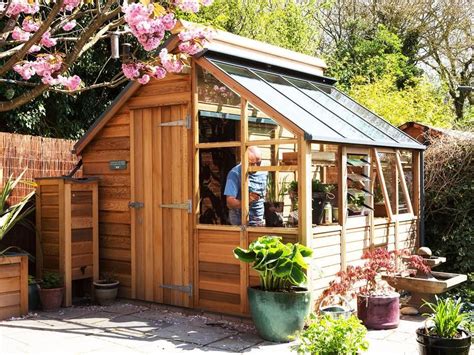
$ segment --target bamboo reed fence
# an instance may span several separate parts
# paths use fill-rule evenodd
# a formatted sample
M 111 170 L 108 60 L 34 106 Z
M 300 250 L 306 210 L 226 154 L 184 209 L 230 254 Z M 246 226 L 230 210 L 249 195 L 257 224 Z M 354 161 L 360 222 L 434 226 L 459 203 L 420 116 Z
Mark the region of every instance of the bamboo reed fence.
M 36 177 L 40 177 L 59 176 L 67 174 L 76 166 L 78 159 L 71 151 L 75 141 L 62 139 L 46 138 L 27 135 L 23 135 L 0 132 L 0 188 L 10 175 L 17 176 L 27 167 L 23 180 L 31 181 Z M 18 202 L 21 198 L 34 189 L 34 187 L 24 184 L 19 184 L 13 192 L 9 202 L 12 204 Z

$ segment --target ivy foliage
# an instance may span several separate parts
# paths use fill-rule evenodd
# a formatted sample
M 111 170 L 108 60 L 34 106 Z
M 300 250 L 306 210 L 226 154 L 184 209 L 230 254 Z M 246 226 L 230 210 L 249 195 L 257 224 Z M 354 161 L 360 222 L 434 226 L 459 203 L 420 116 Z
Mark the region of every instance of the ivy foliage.
M 474 303 L 473 281 L 474 277 L 474 259 L 472 255 L 472 248 L 474 241 L 474 133 L 460 137 L 453 137 L 445 136 L 432 142 L 425 154 L 425 228 L 426 242 L 435 255 L 446 256 L 447 262 L 439 266 L 439 270 L 457 273 L 468 274 L 470 281 L 464 285 L 464 295 L 468 298 L 469 302 Z

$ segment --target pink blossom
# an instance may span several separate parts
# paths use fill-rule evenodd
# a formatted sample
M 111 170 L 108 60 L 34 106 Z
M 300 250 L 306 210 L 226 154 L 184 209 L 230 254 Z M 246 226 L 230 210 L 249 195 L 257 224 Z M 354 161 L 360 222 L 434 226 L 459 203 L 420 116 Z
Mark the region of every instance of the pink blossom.
M 30 39 L 30 34 L 27 32 L 23 31 L 20 27 L 16 26 L 12 32 L 12 37 L 14 40 L 23 41 L 28 41 L 29 37 Z
M 162 65 L 166 71 L 170 72 L 174 72 L 176 73 L 181 71 L 183 67 L 183 65 L 182 61 L 178 59 L 175 55 L 169 54 L 166 48 L 163 48 L 160 53 L 159 55 L 161 62 Z
M 201 51 L 206 44 L 211 38 L 212 34 L 209 30 L 202 28 L 188 28 L 181 31 L 178 36 L 181 41 L 178 47 L 181 52 L 191 55 L 193 55 Z
M 124 18 L 129 26 L 132 33 L 147 52 L 157 48 L 161 43 L 164 37 L 165 31 L 169 26 L 173 25 L 173 18 L 164 16 L 155 18 L 153 18 L 153 13 L 154 7 L 151 5 L 146 6 L 141 3 L 133 3 L 123 7 L 123 11 L 125 14 Z
M 29 80 L 35 73 L 30 64 L 28 62 L 24 64 L 16 64 L 13 68 L 13 70 L 19 74 L 25 80 Z
M 28 53 L 32 53 L 39 52 L 41 49 L 42 48 L 38 45 L 32 45 L 28 51 Z
M 145 74 L 140 78 L 138 80 L 139 83 L 145 85 L 143 84 L 147 84 L 150 80 L 150 76 L 147 74 Z
M 38 23 L 34 21 L 32 17 L 30 16 L 29 16 L 25 18 L 22 23 L 22 29 L 27 32 L 36 32 L 39 28 L 40 27 Z
M 61 85 L 65 86 L 68 90 L 73 91 L 77 90 L 79 87 L 81 83 L 81 79 L 79 76 L 75 75 L 70 77 L 66 77 L 58 76 L 58 77 L 60 81 Z
M 174 18 L 174 14 L 170 13 L 163 16 L 162 16 L 161 20 L 165 30 L 171 30 L 175 27 L 176 23 L 176 19 Z
M 41 39 L 40 44 L 48 48 L 51 47 L 55 46 L 57 43 L 57 39 L 51 38 L 51 34 L 50 31 L 45 31 L 47 32 L 44 32 Z
M 140 70 L 141 68 L 135 63 L 129 63 L 127 64 L 122 64 L 122 70 L 124 74 L 127 78 L 132 80 L 135 79 L 140 76 Z
M 29 1 L 31 0 L 11 0 L 10 6 L 8 8 L 6 15 L 11 17 L 21 14 L 19 13 L 29 14 L 33 14 L 38 12 L 39 10 L 39 4 L 37 0 Z
M 174 3 L 179 9 L 185 12 L 190 12 L 195 13 L 199 11 L 200 5 L 200 1 L 198 0 L 175 0 Z
M 153 78 L 157 79 L 161 79 L 165 77 L 166 75 L 166 71 L 163 67 L 159 66 L 153 66 L 151 67 L 150 68 L 150 74 Z
M 77 24 L 76 20 L 71 20 L 73 21 L 70 21 L 64 24 L 62 28 L 65 31 L 69 31 L 73 29 Z
M 75 8 L 81 4 L 81 0 L 64 0 L 63 6 L 63 10 L 64 9 L 68 11 L 72 11 Z

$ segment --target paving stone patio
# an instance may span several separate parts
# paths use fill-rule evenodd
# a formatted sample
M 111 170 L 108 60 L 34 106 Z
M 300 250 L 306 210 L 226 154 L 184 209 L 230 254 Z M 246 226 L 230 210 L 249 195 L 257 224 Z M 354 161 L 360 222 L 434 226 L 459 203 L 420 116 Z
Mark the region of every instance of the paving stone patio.
M 190 352 L 195 353 L 268 353 L 279 354 L 290 353 L 291 344 L 277 344 L 265 341 L 259 338 L 250 320 L 193 311 L 143 302 L 121 300 L 111 306 L 81 306 L 62 309 L 57 312 L 37 312 L 21 319 L 13 319 L 0 322 L 0 354 L 118 354 L 173 353 Z M 423 318 L 404 316 L 398 329 L 382 331 L 369 331 L 368 336 L 370 347 L 368 354 L 418 354 L 414 332 L 423 322 Z

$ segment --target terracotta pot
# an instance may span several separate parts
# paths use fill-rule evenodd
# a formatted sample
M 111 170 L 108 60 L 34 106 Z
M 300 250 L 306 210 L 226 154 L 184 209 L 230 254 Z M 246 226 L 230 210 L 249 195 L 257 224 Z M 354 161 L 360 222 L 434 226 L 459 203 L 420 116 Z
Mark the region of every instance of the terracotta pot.
M 399 299 L 400 295 L 396 292 L 385 296 L 374 296 L 358 295 L 357 300 L 357 316 L 367 328 L 379 330 L 384 329 L 392 329 L 398 327 L 400 315 L 399 304 Z
M 60 288 L 48 289 L 40 288 L 39 293 L 42 306 L 44 311 L 57 311 L 61 306 L 63 298 L 63 294 L 64 288 Z

